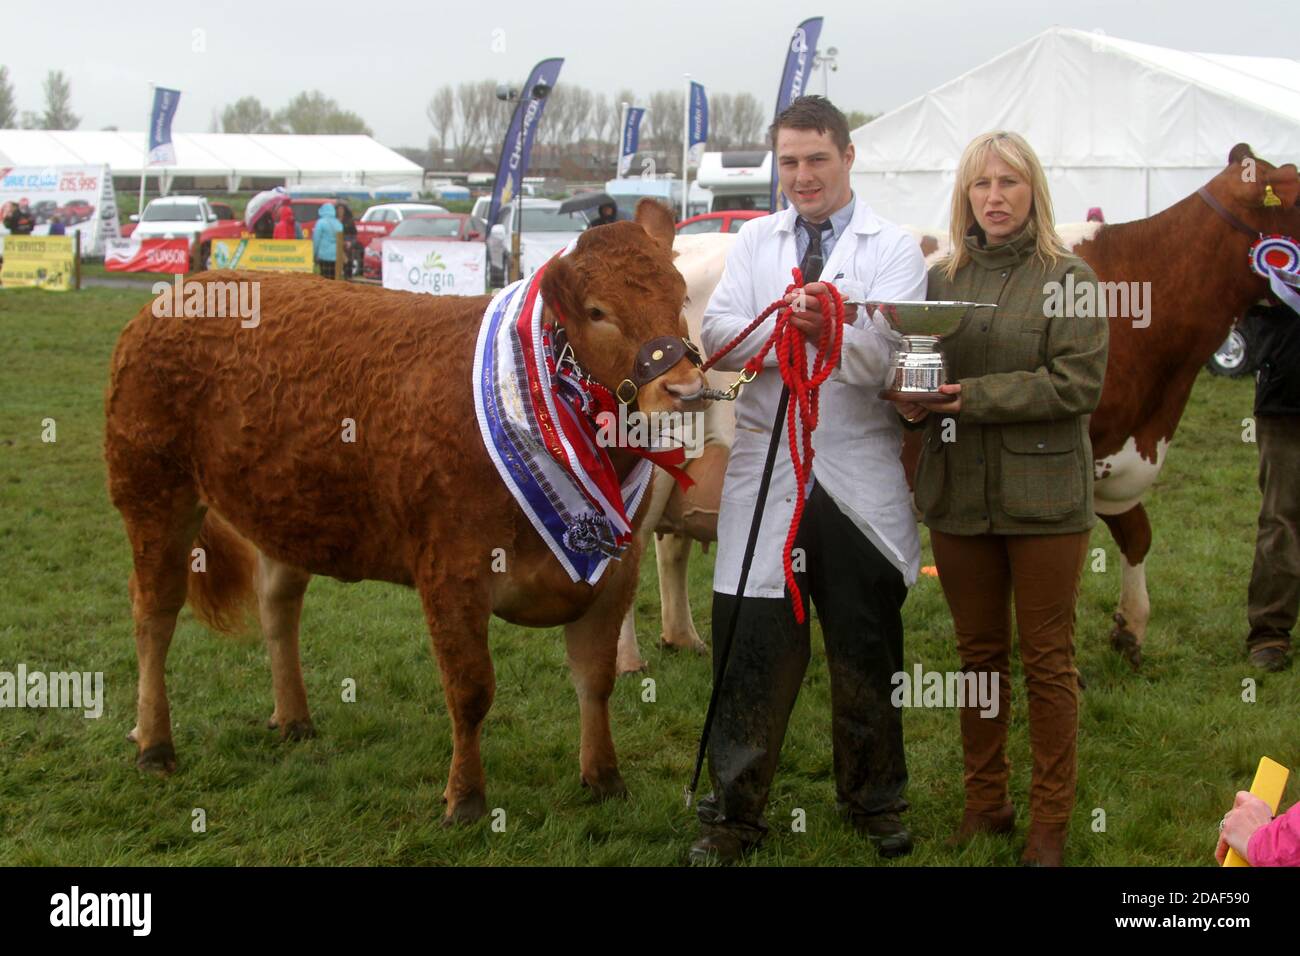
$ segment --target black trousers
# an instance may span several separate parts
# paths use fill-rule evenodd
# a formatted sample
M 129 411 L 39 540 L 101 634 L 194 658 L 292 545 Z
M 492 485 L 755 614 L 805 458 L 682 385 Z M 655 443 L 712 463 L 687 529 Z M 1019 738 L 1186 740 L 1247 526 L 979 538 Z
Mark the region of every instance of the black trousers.
M 900 710 L 891 705 L 892 675 L 903 670 L 903 631 L 900 611 L 908 592 L 902 576 L 817 484 L 809 496 L 795 544 L 805 552 L 805 571 L 795 573 L 805 604 L 805 624 L 797 624 L 789 598 L 743 598 L 709 743 L 709 766 L 714 792 L 700 801 L 698 813 L 702 825 L 744 831 L 745 838 L 757 840 L 768 830 L 763 816 L 788 721 L 810 658 L 809 596 L 821 622 L 831 680 L 833 764 L 839 808 L 848 815 L 867 815 L 908 809 L 902 795 L 907 783 Z M 718 679 L 720 649 L 737 596 L 714 592 L 713 609 L 714 680 Z

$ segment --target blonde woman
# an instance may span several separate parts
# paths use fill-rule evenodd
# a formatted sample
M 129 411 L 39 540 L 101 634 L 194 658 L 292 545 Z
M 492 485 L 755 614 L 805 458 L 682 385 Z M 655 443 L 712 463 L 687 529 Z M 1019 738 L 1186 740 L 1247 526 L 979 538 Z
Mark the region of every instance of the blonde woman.
M 951 207 L 951 253 L 929 270 L 929 299 L 997 303 L 997 309 L 972 309 L 942 346 L 950 382 L 941 389 L 951 398 L 939 404 L 898 403 L 901 416 L 926 428 L 915 484 L 915 500 L 929 529 L 941 583 L 952 614 L 963 670 L 997 680 L 997 712 L 983 716 L 976 700 L 960 710 L 965 772 L 965 813 L 953 842 L 960 845 L 978 832 L 1012 834 L 1016 812 L 1009 798 L 1006 747 L 1010 700 L 1011 611 L 1013 607 L 1029 701 L 1030 739 L 1033 761 L 1028 835 L 1022 862 L 1029 865 L 1061 865 L 1075 793 L 1078 692 L 1072 639 L 1078 586 L 1094 516 L 1088 416 L 1099 402 L 1106 365 L 1108 321 L 1077 292 L 1097 277 L 1083 261 L 1070 255 L 1057 235 L 1045 174 L 1032 148 L 1016 133 L 994 132 L 979 136 L 963 151 Z

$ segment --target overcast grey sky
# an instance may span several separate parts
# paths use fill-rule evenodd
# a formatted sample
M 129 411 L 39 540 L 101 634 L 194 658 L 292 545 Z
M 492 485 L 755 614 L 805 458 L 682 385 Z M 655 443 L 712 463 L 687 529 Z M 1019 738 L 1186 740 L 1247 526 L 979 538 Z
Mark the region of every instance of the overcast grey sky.
M 825 16 L 821 46 L 839 47 L 839 71 L 831 75 L 830 94 L 843 110 L 887 111 L 1054 25 L 1102 30 L 1111 36 L 1201 52 L 1296 57 L 1299 43 L 1292 6 L 1280 2 L 1203 0 L 1076 0 L 1070 4 L 1019 0 L 876 0 L 822 0 L 794 3 L 662 0 L 600 4 L 575 0 L 443 2 L 317 0 L 313 2 L 72 0 L 30 5 L 7 0 L 0 63 L 8 67 L 20 110 L 43 109 L 42 82 L 48 69 L 61 68 L 70 76 L 73 111 L 82 118 L 80 129 L 144 129 L 148 119 L 150 81 L 184 90 L 174 130 L 208 131 L 213 110 L 249 94 L 276 110 L 301 90 L 319 89 L 365 119 L 379 140 L 389 146 L 423 146 L 432 132 L 423 109 L 431 93 L 444 83 L 486 78 L 523 80 L 534 62 L 550 55 L 566 58 L 560 80 L 610 92 L 624 85 L 640 93 L 680 86 L 684 71 L 718 92 L 750 91 L 771 111 L 785 43 L 801 18 Z M 505 48 L 492 51 L 497 29 Z M 809 92 L 822 92 L 818 77 Z

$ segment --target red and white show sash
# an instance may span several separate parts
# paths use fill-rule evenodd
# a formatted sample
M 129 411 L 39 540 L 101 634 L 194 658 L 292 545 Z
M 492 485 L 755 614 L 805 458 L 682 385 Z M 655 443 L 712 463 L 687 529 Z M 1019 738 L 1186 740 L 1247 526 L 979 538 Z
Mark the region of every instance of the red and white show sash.
M 189 269 L 190 252 L 188 239 L 184 238 L 138 238 L 134 237 L 122 240 L 111 240 L 106 244 L 105 267 L 107 271 L 186 273 Z

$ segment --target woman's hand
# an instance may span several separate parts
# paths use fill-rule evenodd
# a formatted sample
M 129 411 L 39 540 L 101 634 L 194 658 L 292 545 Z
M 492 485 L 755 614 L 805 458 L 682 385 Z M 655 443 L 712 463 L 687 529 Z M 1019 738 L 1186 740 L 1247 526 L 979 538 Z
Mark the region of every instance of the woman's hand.
M 1247 859 L 1247 847 L 1251 838 L 1258 829 L 1270 823 L 1272 819 L 1272 813 L 1267 803 L 1261 799 L 1245 791 L 1241 791 L 1236 794 L 1234 805 L 1224 818 L 1218 844 L 1215 851 L 1215 858 L 1222 865 L 1229 847 L 1235 850 L 1243 859 Z
M 961 411 L 962 405 L 960 394 L 962 387 L 960 383 L 947 383 L 939 387 L 939 392 L 953 397 L 950 401 L 942 403 L 929 403 L 928 408 L 930 412 L 943 415 L 956 414 Z

